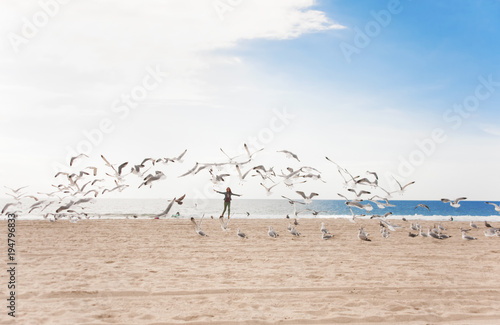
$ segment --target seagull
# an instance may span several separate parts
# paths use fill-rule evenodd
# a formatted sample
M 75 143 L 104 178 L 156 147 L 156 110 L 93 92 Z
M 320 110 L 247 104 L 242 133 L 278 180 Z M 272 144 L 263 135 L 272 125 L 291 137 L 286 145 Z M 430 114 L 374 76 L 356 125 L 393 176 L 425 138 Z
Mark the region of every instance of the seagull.
M 7 203 L 3 208 L 1 212 L 1 214 L 5 214 L 4 213 L 10 205 L 11 206 L 17 206 L 22 203 L 18 202 L 14 202 L 16 203 Z
M 235 167 L 238 173 L 240 180 L 240 182 L 244 182 L 246 177 L 253 169 L 253 168 L 250 169 L 243 174 L 242 173 L 239 165 L 237 165 L 239 164 L 235 165 Z
M 388 216 L 393 214 L 392 212 L 388 212 L 383 215 L 385 216 L 377 215 L 373 215 L 369 218 L 371 219 L 378 218 L 387 218 Z
M 414 209 L 418 208 L 419 207 L 425 208 L 429 211 L 430 211 L 429 207 L 427 205 L 423 204 L 418 204 Z
M 276 152 L 280 152 L 285 153 L 287 158 L 293 158 L 297 160 L 299 163 L 300 161 L 297 155 L 289 151 L 285 150 L 281 150 Z
M 490 228 L 492 227 L 491 224 L 490 224 L 486 221 L 484 221 L 485 225 L 485 227 Z
M 487 228 L 489 229 L 484 230 L 484 235 L 487 237 L 494 237 L 498 236 L 497 233 L 498 231 L 496 229 L 492 228 Z
M 164 179 L 166 178 L 165 174 L 161 171 L 157 171 L 156 170 L 155 175 L 150 174 L 144 178 L 144 182 L 140 184 L 138 188 L 142 187 L 144 185 L 150 185 L 150 189 L 152 186 L 152 182 Z
M 395 206 L 391 204 L 386 204 L 381 202 L 375 201 L 371 199 L 368 199 L 368 201 L 375 203 L 379 209 L 385 209 L 387 205 L 388 206 Z
M 140 176 L 138 177 L 143 177 L 143 176 L 151 167 L 146 170 L 142 172 L 141 169 L 146 167 L 143 165 L 133 165 L 135 166 L 131 167 L 131 173 Z
M 262 183 L 259 184 L 264 187 L 266 190 L 267 197 L 268 196 L 272 195 L 272 194 L 271 190 L 280 183 L 277 183 L 268 188 L 269 187 L 267 187 Z
M 248 239 L 248 238 L 245 234 L 240 231 L 240 228 L 238 228 L 237 231 L 237 236 L 239 236 L 241 238 Z
M 220 148 L 221 152 L 228 158 L 230 163 L 232 163 L 234 160 L 235 159 L 239 157 L 241 155 L 233 156 L 235 157 L 230 157 L 230 156 L 226 154 L 222 148 Z
M 306 209 L 306 210 L 311 211 L 313 216 L 316 216 L 320 214 L 321 213 L 325 213 L 328 211 L 318 211 L 310 209 Z
M 75 205 L 82 204 L 80 203 L 85 203 L 89 202 L 93 200 L 93 198 L 81 198 L 83 199 L 79 199 L 73 204 Z
M 321 226 L 320 231 L 325 234 L 327 234 L 330 232 L 325 228 L 324 223 L 323 221 L 321 224 Z
M 119 164 L 118 171 L 118 176 L 121 176 L 121 173 L 123 169 L 127 164 L 128 166 L 128 162 L 126 162 L 122 163 L 120 166 Z
M 466 197 L 460 197 L 452 201 L 450 199 L 442 198 L 441 201 L 445 203 L 450 203 L 450 207 L 451 206 L 455 208 L 461 207 L 460 206 L 459 201 L 467 199 Z
M 297 194 L 301 195 L 304 199 L 304 203 L 308 204 L 312 202 L 312 198 L 315 196 L 318 196 L 319 194 L 313 192 L 307 196 L 306 196 L 304 192 L 300 191 L 296 191 Z
M 210 168 L 209 173 L 210 173 L 212 177 L 211 181 L 213 182 L 211 183 L 217 184 L 225 181 L 224 178 L 224 177 L 228 177 L 232 175 L 228 174 L 221 174 L 219 175 L 213 174 L 212 168 L 211 170 Z
M 467 235 L 465 231 L 462 231 L 462 239 L 467 240 L 477 240 L 477 238 L 472 236 Z
M 169 204 L 165 210 L 159 214 L 158 214 L 154 217 L 158 218 L 164 216 L 166 216 L 171 209 L 174 203 L 176 202 L 176 198 L 172 199 L 174 200 L 171 200 Z
M 252 156 L 259 152 L 263 150 L 265 148 L 262 148 L 252 153 L 251 154 L 246 143 L 244 143 L 244 148 L 246 151 L 249 158 L 250 159 L 252 159 Z
M 144 165 L 147 161 L 151 161 L 152 165 L 154 166 L 156 162 L 156 159 L 149 157 L 148 158 L 144 158 L 140 165 L 144 166 L 142 167 L 146 166 Z
M 186 154 L 187 150 L 186 148 L 178 157 L 170 158 L 163 158 L 165 163 L 172 162 L 181 162 L 182 164 L 183 160 L 182 159 L 185 154 Z
M 353 182 L 353 187 L 356 187 L 357 184 L 355 179 L 359 177 L 353 177 L 347 170 L 339 165 L 338 164 L 327 157 L 325 157 L 326 159 L 337 166 L 337 169 L 344 181 L 343 186 L 346 187 L 348 186 L 350 182 Z M 350 179 L 348 180 L 346 179 L 342 173 L 344 173 L 348 175 Z
M 394 176 L 393 175 L 394 180 L 395 180 L 399 187 L 399 191 L 398 189 L 397 193 L 398 191 L 400 195 L 403 195 L 404 190 L 410 185 L 414 184 L 416 182 L 414 181 L 413 181 L 403 186 L 398 182 Z
M 89 166 L 87 168 L 86 166 L 83 170 L 87 169 L 91 169 L 93 172 L 93 176 L 96 176 L 97 174 L 97 167 Z
M 326 240 L 330 239 L 334 237 L 335 236 L 329 233 L 322 233 L 322 239 Z
M 115 171 L 115 175 L 116 174 L 118 173 L 114 166 L 101 154 L 101 158 L 105 161 L 106 166 L 110 167 L 111 168 Z
M 130 186 L 125 184 L 123 185 L 118 185 L 115 187 L 111 189 L 105 188 L 102 192 L 101 194 L 104 194 L 106 192 L 112 192 L 116 190 L 118 190 L 120 192 L 124 189 Z M 142 183 L 139 187 L 143 185 Z
M 415 234 L 411 232 L 409 232 L 409 237 L 412 237 L 413 238 L 418 236 L 418 234 Z
M 183 203 L 183 201 L 186 196 L 186 194 L 185 194 L 179 198 L 173 200 L 175 200 L 175 201 L 178 205 L 182 205 Z
M 65 205 L 59 207 L 56 211 L 56 213 L 60 213 L 61 211 L 69 209 L 74 203 L 74 201 L 72 200 Z M 39 202 L 41 202 L 40 200 Z
M 355 223 L 355 218 L 358 217 L 352 210 L 350 207 L 348 207 L 350 211 L 352 216 L 349 219 L 350 222 Z M 364 215 L 366 214 L 362 214 L 358 216 L 363 217 L 366 216 Z
M 208 235 L 204 233 L 201 229 L 202 219 L 203 221 L 204 214 L 203 214 L 200 220 L 199 224 L 197 224 L 194 218 L 195 217 L 191 217 L 190 221 L 194 224 L 196 233 L 201 236 L 208 236 Z
M 440 222 L 438 226 L 439 230 L 444 231 L 446 231 L 446 228 L 445 227 L 441 225 L 441 224 Z
M 293 200 L 287 197 L 282 195 L 282 198 L 284 198 L 292 205 L 296 204 L 294 203 L 305 204 L 302 202 Z
M 179 176 L 179 178 L 182 177 L 186 176 L 195 172 L 195 171 L 198 167 L 199 163 L 198 165 L 198 162 L 196 162 L 195 166 L 187 172 Z
M 80 153 L 80 154 L 74 157 L 71 157 L 70 162 L 70 166 L 72 166 L 75 160 L 83 157 L 89 158 L 86 154 Z
M 292 235 L 297 237 L 301 235 L 295 228 L 295 227 L 292 226 L 290 230 L 289 230 Z
M 430 230 L 432 229 L 428 228 L 428 232 L 427 233 L 428 237 L 431 237 L 437 239 L 443 239 L 443 237 L 440 237 L 442 236 L 438 234 Z
M 15 194 L 16 194 L 21 190 L 28 187 L 29 186 L 25 186 L 15 189 L 10 188 L 6 186 L 3 186 L 6 188 L 10 190 Z
M 388 228 L 382 227 L 381 233 L 382 237 L 387 238 L 391 235 L 390 234 L 387 229 Z
M 269 236 L 273 238 L 277 238 L 279 236 L 274 230 L 272 226 L 269 226 L 268 235 Z
M 357 193 L 354 189 L 350 188 L 349 187 L 348 191 L 355 193 L 356 197 L 359 198 L 364 194 L 371 194 L 371 192 L 363 190 L 362 190 L 358 192 Z
M 227 222 L 224 222 L 224 217 L 222 216 L 220 216 L 219 219 L 221 227 L 222 230 L 225 231 L 227 230 L 228 225 L 230 221 L 230 218 L 227 219 Z
M 364 231 L 366 230 L 364 230 L 362 225 L 358 231 L 358 238 L 363 241 L 370 241 L 372 240 L 368 238 L 368 236 L 369 234 Z
M 403 228 L 400 226 L 394 225 L 385 220 L 381 219 L 379 219 L 379 222 L 385 226 L 383 227 L 387 227 L 387 228 L 392 231 L 396 231 L 396 228 Z
M 345 202 L 346 205 L 350 207 L 356 207 L 360 209 L 364 209 L 365 211 L 369 212 L 373 210 L 373 206 L 372 206 L 369 204 L 364 204 L 364 205 L 358 202 L 350 201 L 352 202 Z
M 488 202 L 484 202 L 487 204 L 493 205 L 495 207 L 495 211 L 500 212 L 500 205 L 498 205 L 494 203 Z
M 470 227 L 477 229 L 479 229 L 479 228 L 476 224 L 471 221 L 470 222 Z

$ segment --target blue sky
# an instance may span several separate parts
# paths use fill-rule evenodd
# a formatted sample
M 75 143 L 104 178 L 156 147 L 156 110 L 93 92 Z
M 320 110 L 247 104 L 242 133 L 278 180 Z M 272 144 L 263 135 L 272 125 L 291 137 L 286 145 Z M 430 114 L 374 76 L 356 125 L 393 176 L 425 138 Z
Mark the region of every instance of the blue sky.
M 184 164 L 168 171 L 172 175 L 164 185 L 142 192 L 131 190 L 120 195 L 132 197 L 162 197 L 173 194 L 174 189 L 189 191 L 207 186 L 207 178 L 179 179 L 174 175 L 190 168 L 196 161 L 221 159 L 219 148 L 234 152 L 240 151 L 243 142 L 262 133 L 276 117 L 276 111 L 286 110 L 295 117 L 267 143 L 260 143 L 265 149 L 259 159 L 262 163 L 285 167 L 292 162 L 274 152 L 283 149 L 294 151 L 308 163 L 324 171 L 328 184 L 304 184 L 304 190 L 322 191 L 322 198 L 335 198 L 342 189 L 337 171 L 323 158 L 329 156 L 354 173 L 362 174 L 369 168 L 384 176 L 387 187 L 395 186 L 388 175 L 395 175 L 401 182 L 416 180 L 416 186 L 403 197 L 409 199 L 432 199 L 464 195 L 474 199 L 498 200 L 500 192 L 494 185 L 500 178 L 498 168 L 500 127 L 499 123 L 500 87 L 493 86 L 486 99 L 478 101 L 478 107 L 462 116 L 452 111 L 455 105 L 471 99 L 484 80 L 500 81 L 499 38 L 500 1 L 323 1 L 300 0 L 286 1 L 237 1 L 222 15 L 213 5 L 224 1 L 144 1 L 140 6 L 130 1 L 109 1 L 105 8 L 99 1 L 60 3 L 57 11 L 31 38 L 23 34 L 23 24 L 44 11 L 38 1 L 0 5 L 2 26 L 0 92 L 3 102 L 0 113 L 4 126 L 0 132 L 0 180 L 9 186 L 31 185 L 33 191 L 45 191 L 53 181 L 54 164 L 66 164 L 69 148 L 75 150 L 104 119 L 111 120 L 112 130 L 89 150 L 89 163 L 102 164 L 101 153 L 115 162 L 142 160 L 146 156 L 172 156 L 187 148 L 189 153 Z M 114 105 L 139 85 L 155 66 L 164 73 L 161 82 L 125 117 L 115 111 Z M 390 16 L 390 22 L 371 36 L 369 44 L 347 59 L 341 49 L 342 44 L 355 44 L 356 30 L 377 24 L 371 12 L 387 11 L 392 2 L 401 11 Z M 418 144 L 428 140 L 436 129 L 443 131 L 446 139 L 424 154 Z M 251 197 L 262 198 L 262 188 L 255 182 L 240 188 Z M 409 173 L 402 173 L 402 162 L 412 158 L 424 158 Z M 27 40 L 16 47 L 11 41 L 14 34 Z M 273 198 L 289 193 L 284 187 Z

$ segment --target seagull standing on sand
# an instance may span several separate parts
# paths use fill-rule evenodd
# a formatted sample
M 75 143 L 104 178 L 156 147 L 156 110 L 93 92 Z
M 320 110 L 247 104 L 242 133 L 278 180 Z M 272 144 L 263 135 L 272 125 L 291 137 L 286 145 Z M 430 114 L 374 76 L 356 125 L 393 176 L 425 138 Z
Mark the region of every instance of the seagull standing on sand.
M 467 235 L 466 232 L 467 231 L 462 231 L 462 238 L 465 240 L 477 240 L 477 238 L 472 236 Z
M 365 232 L 365 231 L 362 225 L 358 231 L 358 238 L 363 241 L 370 241 L 372 240 L 368 238 L 368 236 L 369 234 Z
M 292 235 L 297 237 L 301 235 L 295 228 L 295 227 L 292 226 L 290 230 L 289 230 Z
M 479 228 L 476 224 L 471 221 L 470 222 L 470 227 L 477 229 L 479 229 Z
M 322 238 L 323 240 L 327 240 L 333 238 L 334 236 L 334 235 L 327 233 L 322 233 Z
M 248 239 L 248 238 L 245 234 L 241 232 L 239 228 L 237 230 L 237 236 L 239 236 L 241 238 Z
M 272 226 L 269 226 L 268 235 L 269 236 L 273 238 L 277 238 L 279 236 L 274 230 Z

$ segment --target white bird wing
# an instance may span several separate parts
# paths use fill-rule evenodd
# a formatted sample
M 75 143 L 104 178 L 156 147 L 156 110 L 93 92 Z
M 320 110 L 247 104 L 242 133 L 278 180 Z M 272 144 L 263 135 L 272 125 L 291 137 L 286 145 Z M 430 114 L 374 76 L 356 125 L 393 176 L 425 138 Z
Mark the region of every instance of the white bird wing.
M 414 181 L 411 182 L 405 185 L 400 189 L 403 190 L 410 185 L 414 184 L 416 182 Z
M 198 167 L 198 163 L 196 163 L 194 167 L 187 172 L 179 176 L 179 178 L 182 177 L 186 176 L 194 172 L 194 170 Z
M 175 202 L 176 198 L 174 198 L 167 207 L 164 212 L 161 213 L 161 215 L 167 215 L 169 211 L 170 211 L 172 207 Z
M 185 154 L 186 154 L 187 150 L 186 148 L 183 153 L 182 153 L 176 158 L 173 159 L 179 161 L 180 161 Z
M 201 229 L 202 222 L 205 214 L 203 214 L 200 220 L 199 225 L 199 229 Z
M 296 193 L 303 197 L 305 200 L 307 198 L 304 192 L 300 191 L 296 191 Z

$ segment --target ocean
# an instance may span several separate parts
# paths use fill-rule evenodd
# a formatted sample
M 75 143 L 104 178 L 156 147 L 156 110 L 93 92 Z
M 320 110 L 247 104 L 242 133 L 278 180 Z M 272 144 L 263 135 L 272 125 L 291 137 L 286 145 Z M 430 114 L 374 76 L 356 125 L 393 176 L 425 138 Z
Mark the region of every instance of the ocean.
M 356 208 L 352 208 L 356 214 L 366 213 L 366 218 L 374 214 L 383 215 L 387 212 L 393 212 L 388 218 L 393 219 L 423 220 L 444 221 L 449 220 L 452 216 L 455 221 L 500 221 L 500 213 L 494 210 L 494 206 L 487 204 L 483 201 L 461 201 L 460 208 L 453 208 L 449 204 L 437 201 L 391 200 L 391 204 L 396 206 L 381 209 L 374 203 L 367 201 L 361 202 L 371 204 L 373 209 L 370 213 Z M 142 218 L 151 218 L 165 210 L 168 204 L 168 200 L 160 199 L 110 199 L 98 198 L 92 203 L 85 203 L 83 211 L 93 218 L 98 217 L 107 219 Z M 293 206 L 283 199 L 279 200 L 270 199 L 264 200 L 258 200 L 234 198 L 231 205 L 231 218 L 243 218 L 264 219 L 294 217 Z M 308 205 L 297 204 L 298 218 L 350 218 L 351 214 L 344 200 L 314 200 Z M 174 205 L 168 215 L 169 219 L 175 212 L 180 212 L 180 218 L 189 218 L 193 216 L 199 218 L 203 214 L 207 217 L 219 217 L 223 209 L 223 199 L 193 200 L 185 199 L 183 205 Z M 44 212 L 53 212 L 54 208 L 49 207 L 42 213 L 35 210 L 31 214 L 21 213 L 17 217 L 21 220 L 42 220 Z M 19 210 L 26 211 L 33 202 L 29 201 Z M 427 205 L 431 211 L 421 207 L 414 208 L 421 203 Z M 0 206 L 2 207 L 11 200 L 1 199 Z M 316 217 L 310 210 L 320 211 Z

